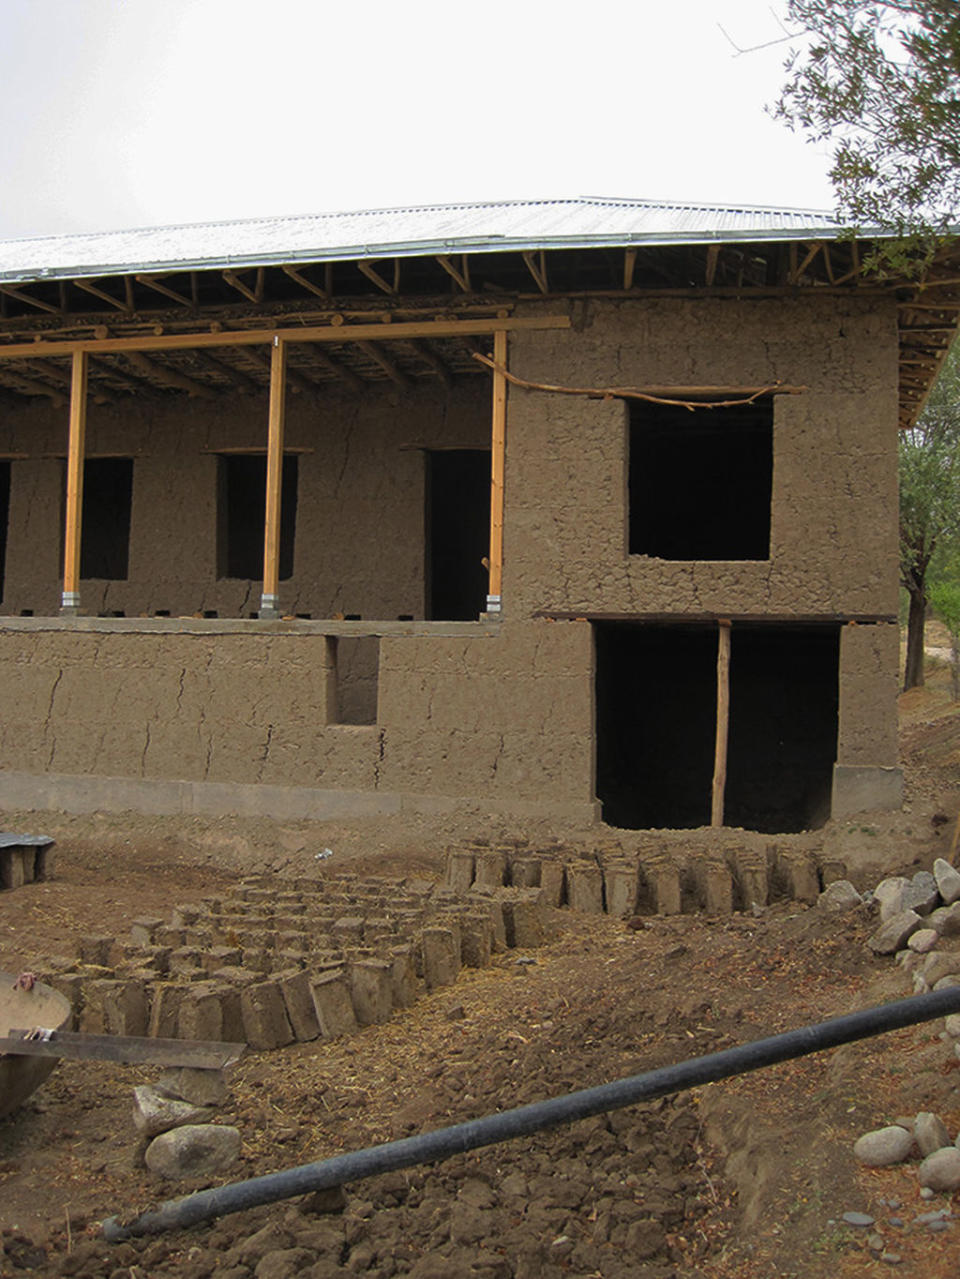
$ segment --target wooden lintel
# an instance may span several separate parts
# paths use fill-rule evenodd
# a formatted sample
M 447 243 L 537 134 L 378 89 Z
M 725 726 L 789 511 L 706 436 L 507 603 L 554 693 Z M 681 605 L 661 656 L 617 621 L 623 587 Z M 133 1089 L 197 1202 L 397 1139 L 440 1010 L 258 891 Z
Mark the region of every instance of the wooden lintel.
M 523 251 L 522 256 L 524 261 L 541 294 L 547 294 L 549 290 L 545 253 L 542 249 L 538 251 Z
M 76 279 L 70 282 L 77 288 L 95 297 L 113 307 L 128 314 L 132 310 L 128 305 L 126 299 L 122 300 L 113 297 L 87 280 Z
M 299 270 L 289 265 L 283 265 L 281 269 L 286 275 L 302 288 L 308 292 L 324 300 L 329 300 L 329 291 L 315 284 L 310 280 Z
M 48 313 L 57 315 L 61 314 L 61 308 L 35 298 L 19 289 L 6 285 L 0 285 L 0 294 L 34 307 Z
M 140 284 L 188 308 L 193 309 L 194 304 L 192 300 L 163 283 L 156 277 L 139 273 L 133 278 Z
M 421 342 L 410 340 L 406 344 L 413 354 L 430 368 L 440 379 L 448 390 L 453 387 L 453 378 L 450 370 L 444 362 L 433 352 Z
M 396 294 L 397 288 L 386 280 L 378 273 L 370 262 L 360 260 L 356 264 L 360 272 L 373 283 L 378 288 L 385 293 L 389 295 Z
M 249 287 L 239 276 L 235 271 L 229 270 L 223 270 L 221 274 L 225 282 L 240 293 L 250 301 L 255 303 L 259 301 L 256 290 Z
M 436 260 L 464 293 L 471 293 L 468 258 L 465 253 L 461 258 L 461 267 L 457 268 L 448 255 L 437 255 Z
M 711 244 L 707 248 L 704 278 L 705 287 L 709 288 L 713 286 L 719 261 L 721 246 L 718 244 Z
M 636 248 L 626 248 L 624 255 L 624 265 L 623 286 L 624 290 L 630 290 L 633 286 L 636 262 L 638 252 Z
M 361 341 L 356 345 L 371 359 L 380 366 L 390 379 L 401 389 L 409 389 L 412 384 L 411 379 L 383 352 L 379 348 L 376 343 Z
M 716 717 L 715 750 L 711 803 L 711 827 L 721 827 L 724 822 L 724 800 L 726 783 L 729 728 L 730 693 L 729 680 L 731 640 L 731 623 L 729 619 L 720 619 L 718 625 L 718 640 L 716 686 Z
M 72 355 L 78 349 L 97 355 L 138 351 L 143 352 L 213 347 L 269 345 L 275 337 L 294 343 L 327 343 L 342 344 L 359 341 L 480 336 L 515 330 L 554 330 L 571 328 L 570 317 L 562 315 L 503 317 L 464 320 L 404 321 L 392 323 L 388 332 L 383 322 L 248 330 L 223 330 L 208 332 L 58 340 L 0 344 L 0 360 Z
M 208 398 L 215 394 L 211 387 L 177 370 L 162 364 L 140 353 L 128 352 L 124 357 L 134 368 L 148 378 L 175 389 L 182 390 L 195 397 Z

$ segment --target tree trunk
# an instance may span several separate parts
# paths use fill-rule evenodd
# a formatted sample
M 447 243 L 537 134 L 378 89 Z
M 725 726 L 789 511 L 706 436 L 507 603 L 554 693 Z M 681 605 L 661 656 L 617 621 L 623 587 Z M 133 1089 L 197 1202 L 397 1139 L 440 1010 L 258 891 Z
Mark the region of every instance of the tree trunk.
M 924 633 L 926 604 L 925 591 L 908 588 L 909 596 L 909 608 L 907 634 L 907 647 L 903 687 L 905 691 L 924 684 Z

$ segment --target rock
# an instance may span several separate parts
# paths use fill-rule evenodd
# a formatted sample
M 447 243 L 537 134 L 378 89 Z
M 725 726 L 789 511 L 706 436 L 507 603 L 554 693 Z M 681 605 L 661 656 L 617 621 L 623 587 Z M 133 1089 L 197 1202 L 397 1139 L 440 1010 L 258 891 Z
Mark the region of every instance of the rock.
M 927 957 L 922 965 L 921 970 L 926 981 L 932 986 L 943 977 L 960 973 L 960 954 L 941 952 L 935 952 Z
M 898 1265 L 902 1264 L 902 1257 L 899 1253 L 885 1251 L 881 1254 L 880 1259 L 883 1262 L 889 1265 Z
M 950 1014 L 945 1019 L 945 1027 L 947 1034 L 954 1038 L 960 1037 L 960 1014 Z
M 142 1085 L 134 1088 L 134 1100 L 133 1121 L 138 1132 L 149 1137 L 154 1137 L 169 1130 L 186 1125 L 205 1124 L 211 1113 L 209 1109 L 171 1098 L 165 1095 L 152 1085 Z
M 852 1147 L 855 1158 L 861 1163 L 870 1167 L 884 1167 L 902 1162 L 908 1158 L 914 1144 L 914 1134 L 897 1125 L 891 1125 L 863 1134 Z
M 907 942 L 908 948 L 919 954 L 924 954 L 933 950 L 939 940 L 939 936 L 936 930 L 932 928 L 921 928 L 911 935 Z
M 933 873 L 938 889 L 939 894 L 944 904 L 948 906 L 960 901 L 960 872 L 944 859 L 938 857 L 933 864 Z
M 920 1165 L 917 1174 L 918 1182 L 922 1187 L 934 1191 L 945 1191 L 952 1192 L 960 1188 L 960 1151 L 954 1145 L 946 1148 L 937 1150 L 926 1157 Z
M 300 1203 L 300 1212 L 309 1215 L 322 1215 L 342 1212 L 347 1202 L 346 1195 L 341 1184 L 311 1192 Z
M 939 904 L 939 895 L 936 879 L 929 871 L 920 871 L 915 874 L 905 892 L 902 901 L 902 910 L 915 910 L 918 914 L 927 915 Z
M 315 1258 L 316 1254 L 302 1246 L 294 1248 L 274 1251 L 266 1254 L 259 1262 L 254 1273 L 256 1279 L 288 1279 L 302 1273 Z
M 960 901 L 952 905 L 938 908 L 927 917 L 928 926 L 936 927 L 941 936 L 947 937 L 960 935 Z
M 157 1090 L 165 1095 L 199 1106 L 218 1106 L 226 1099 L 228 1091 L 222 1071 L 217 1069 L 201 1069 L 185 1067 L 167 1069 L 163 1071 L 157 1085 Z
M 901 948 L 912 934 L 922 926 L 921 916 L 912 910 L 905 910 L 887 919 L 868 940 L 868 946 L 877 954 L 893 954 Z
M 847 1225 L 859 1228 L 867 1228 L 873 1225 L 875 1221 L 874 1217 L 866 1213 L 851 1211 L 847 1211 L 842 1216 L 842 1221 Z
M 910 881 L 903 877 L 893 877 L 882 880 L 873 891 L 873 899 L 879 904 L 882 923 L 903 911 L 903 898 L 909 885 Z
M 954 973 L 942 977 L 933 984 L 933 990 L 940 990 L 960 987 L 960 974 Z
M 820 895 L 816 905 L 823 910 L 839 912 L 852 909 L 862 904 L 862 898 L 850 881 L 846 880 L 837 880 L 830 884 Z
M 204 1177 L 220 1173 L 235 1164 L 239 1158 L 241 1139 L 239 1130 L 233 1127 L 207 1124 L 180 1127 L 161 1134 L 152 1141 L 145 1154 L 146 1165 L 154 1173 L 172 1179 L 191 1177 Z M 956 1156 L 960 1161 L 960 1150 Z
M 945 1126 L 938 1116 L 930 1112 L 922 1112 L 917 1115 L 914 1127 L 914 1135 L 922 1157 L 926 1157 L 938 1150 L 951 1145 L 950 1137 Z

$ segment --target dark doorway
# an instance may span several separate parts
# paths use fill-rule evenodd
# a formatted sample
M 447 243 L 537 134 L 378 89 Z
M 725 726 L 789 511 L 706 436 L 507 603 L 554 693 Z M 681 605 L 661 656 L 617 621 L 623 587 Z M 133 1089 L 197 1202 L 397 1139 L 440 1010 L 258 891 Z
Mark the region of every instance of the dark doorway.
M 838 727 L 839 626 L 803 628 L 734 626 L 731 637 L 730 722 L 724 825 L 766 832 L 794 832 L 820 827 L 829 819 Z
M 490 491 L 490 453 L 486 450 L 433 450 L 426 453 L 426 617 L 433 620 L 475 620 L 485 608 L 489 577 L 483 562 L 489 551 Z
M 628 829 L 689 828 L 709 824 L 716 724 L 716 628 L 608 623 L 595 624 L 596 656 L 597 790 L 605 823 Z
M 0 460 L 0 601 L 2 601 L 4 592 L 6 548 L 8 536 L 11 463 L 7 460 Z
M 127 580 L 128 575 L 132 496 L 133 458 L 88 458 L 84 460 L 81 522 L 80 579 Z M 66 464 L 64 460 L 62 470 L 60 536 L 60 561 L 62 572 L 64 556 L 64 517 L 66 498 Z
M 233 454 L 218 456 L 218 500 L 217 553 L 218 577 L 261 580 L 264 566 L 264 529 L 266 505 L 266 478 L 267 460 L 265 454 Z M 293 573 L 298 481 L 298 456 L 285 453 L 282 466 L 279 563 L 279 580 L 288 580 Z
M 769 552 L 772 485 L 773 400 L 769 397 L 752 404 L 726 408 L 688 410 L 678 406 L 639 404 L 631 407 L 629 469 L 629 553 L 671 560 L 768 560 Z

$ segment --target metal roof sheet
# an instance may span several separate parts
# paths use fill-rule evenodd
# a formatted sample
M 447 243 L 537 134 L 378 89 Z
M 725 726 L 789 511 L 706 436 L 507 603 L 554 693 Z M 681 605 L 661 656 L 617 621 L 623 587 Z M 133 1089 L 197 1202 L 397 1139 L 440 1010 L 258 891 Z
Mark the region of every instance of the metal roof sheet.
M 471 203 L 269 218 L 28 239 L 0 242 L 0 279 L 7 282 L 94 277 L 102 275 L 386 257 L 539 249 L 800 239 L 838 235 L 841 224 L 828 212 L 594 197 Z

